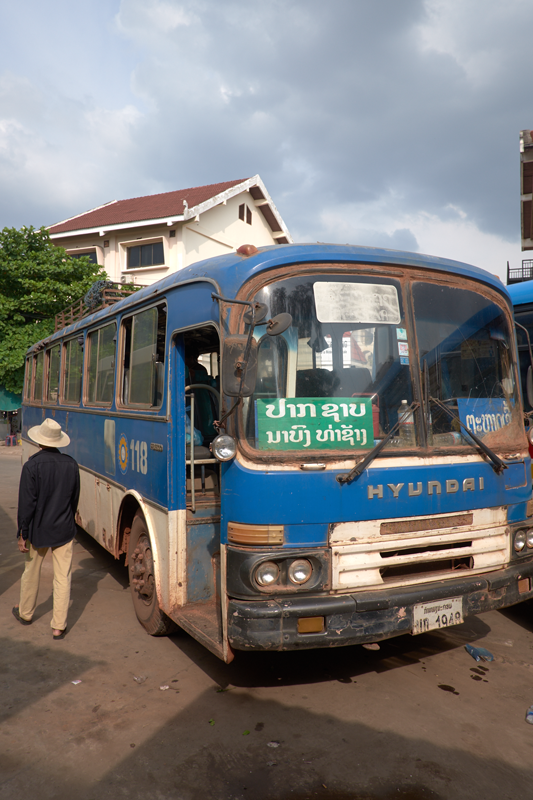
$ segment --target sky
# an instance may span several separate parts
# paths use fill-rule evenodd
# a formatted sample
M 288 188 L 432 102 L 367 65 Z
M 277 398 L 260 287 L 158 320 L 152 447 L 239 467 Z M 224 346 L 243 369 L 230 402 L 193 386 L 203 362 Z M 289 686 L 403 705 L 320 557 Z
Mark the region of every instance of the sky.
M 49 225 L 109 201 L 260 175 L 295 240 L 347 243 L 409 250 L 466 261 L 505 278 L 507 261 L 516 268 L 528 254 L 520 251 L 519 131 L 533 128 L 533 84 L 530 67 L 533 3 L 529 0 L 309 0 L 48 0 L 0 1 L 0 228 Z

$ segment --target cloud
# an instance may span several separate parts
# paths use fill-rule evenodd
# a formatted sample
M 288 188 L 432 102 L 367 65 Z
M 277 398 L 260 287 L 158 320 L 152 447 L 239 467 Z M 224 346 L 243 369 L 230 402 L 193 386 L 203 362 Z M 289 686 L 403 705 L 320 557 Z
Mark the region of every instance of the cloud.
M 320 240 L 330 243 L 354 243 L 366 246 L 379 247 L 418 252 L 473 264 L 499 276 L 505 282 L 507 261 L 518 262 L 519 252 L 516 242 L 505 240 L 498 236 L 481 231 L 462 209 L 450 207 L 446 218 L 425 212 L 405 213 L 401 196 L 390 195 L 374 203 L 366 204 L 350 204 L 329 208 L 321 214 L 318 225 Z M 306 231 L 302 231 L 302 238 L 307 238 Z
M 354 197 L 375 199 L 389 189 L 403 192 L 406 204 L 438 214 L 452 202 L 465 208 L 481 228 L 508 237 L 517 232 L 516 214 L 509 204 L 487 203 L 487 192 L 497 184 L 509 198 L 516 187 L 516 135 L 519 127 L 501 119 L 497 105 L 510 87 L 499 77 L 500 98 L 494 95 L 494 77 L 488 86 L 481 87 L 469 78 L 465 56 L 470 35 L 477 45 L 469 61 L 505 52 L 504 46 L 497 44 L 501 14 L 483 12 L 485 39 L 474 35 L 480 17 L 452 2 L 455 15 L 446 12 L 446 4 L 417 2 L 369 4 L 364 3 L 336 4 L 335 12 L 318 2 L 270 3 L 257 6 L 238 0 L 222 4 L 211 2 L 173 4 L 188 24 L 156 31 L 139 0 L 123 0 L 121 6 L 122 34 L 135 38 L 140 27 L 145 30 L 144 58 L 135 71 L 134 87 L 157 111 L 143 134 L 155 148 L 155 138 L 168 144 L 177 131 L 184 148 L 200 156 L 181 166 L 188 178 L 227 177 L 232 165 L 245 164 L 244 175 L 259 171 L 276 191 L 286 191 L 284 166 L 293 159 L 310 163 L 316 195 L 343 201 Z M 517 58 L 508 55 L 494 62 L 506 75 Z M 436 38 L 442 20 L 447 34 Z M 454 24 L 462 31 L 453 39 Z M 165 125 L 154 124 L 158 116 Z
M 106 196 L 111 192 L 115 171 L 119 166 L 126 172 L 129 160 L 134 160 L 136 144 L 133 135 L 142 118 L 141 111 L 130 105 L 115 109 L 107 109 L 88 102 L 74 102 L 68 98 L 56 96 L 52 108 L 47 106 L 37 87 L 25 79 L 5 74 L 0 77 L 0 181 L 2 188 L 0 199 L 0 212 L 3 225 L 48 224 L 96 204 L 104 192 Z M 56 130 L 50 118 L 61 127 Z
M 168 39 L 176 29 L 182 26 L 189 27 L 197 18 L 195 13 L 185 8 L 185 4 L 173 2 L 169 0 L 127 0 L 127 2 L 122 2 L 119 10 L 115 17 L 115 22 L 120 33 L 141 43 L 144 48 L 146 44 L 148 35 L 154 45 L 161 44 L 161 39 Z
M 361 241 L 433 252 L 482 249 L 493 255 L 515 247 L 519 235 L 518 130 L 527 126 L 531 97 L 529 76 L 523 65 L 533 23 L 533 7 L 529 1 L 393 0 L 368 1 L 270 0 L 266 3 L 232 0 L 95 0 L 98 14 L 81 17 L 73 6 L 45 11 L 35 0 L 29 0 L 27 29 L 22 24 L 23 11 L 12 6 L 5 12 L 17 46 L 0 31 L 5 69 L 0 60 L 0 180 L 8 179 L 8 197 L 0 198 L 0 214 L 13 224 L 56 220 L 111 199 L 260 174 L 294 235 L 312 240 Z M 65 41 L 65 51 L 54 54 L 45 46 L 47 30 Z M 23 31 L 36 51 L 30 52 Z

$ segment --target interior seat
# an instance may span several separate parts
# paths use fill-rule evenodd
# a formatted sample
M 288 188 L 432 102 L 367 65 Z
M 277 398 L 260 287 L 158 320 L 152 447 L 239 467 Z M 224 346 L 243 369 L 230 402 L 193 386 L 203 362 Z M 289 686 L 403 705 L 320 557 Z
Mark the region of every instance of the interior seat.
M 337 373 L 339 381 L 338 386 L 334 389 L 333 396 L 338 397 L 348 397 L 372 394 L 373 388 L 373 383 L 371 373 L 368 368 L 358 367 L 349 367 L 343 369 Z

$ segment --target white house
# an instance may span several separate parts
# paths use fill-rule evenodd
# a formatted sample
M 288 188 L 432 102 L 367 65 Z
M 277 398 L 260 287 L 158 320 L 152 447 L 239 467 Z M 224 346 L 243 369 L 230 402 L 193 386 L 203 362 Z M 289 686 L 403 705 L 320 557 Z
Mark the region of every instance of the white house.
M 110 279 L 118 283 L 149 284 L 196 261 L 233 251 L 245 243 L 260 246 L 293 242 L 290 233 L 260 178 L 258 174 L 251 178 L 169 192 L 143 197 L 111 202 L 48 227 L 51 239 L 73 256 L 89 255 L 92 260 L 104 267 Z

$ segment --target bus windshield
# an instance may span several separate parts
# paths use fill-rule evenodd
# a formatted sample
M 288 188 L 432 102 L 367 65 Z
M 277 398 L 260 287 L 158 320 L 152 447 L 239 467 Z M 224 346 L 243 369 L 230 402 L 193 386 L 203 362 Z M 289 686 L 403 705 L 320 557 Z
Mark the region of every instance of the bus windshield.
M 483 439 L 508 447 L 512 439 L 521 441 L 520 426 L 511 425 L 518 407 L 514 374 L 513 339 L 504 309 L 478 291 L 419 281 L 412 284 L 406 296 L 399 280 L 373 275 L 312 275 L 287 278 L 270 284 L 257 291 L 254 300 L 266 304 L 270 317 L 285 311 L 292 315 L 293 325 L 280 336 L 270 337 L 259 324 L 253 333 L 258 342 L 258 371 L 255 393 L 242 404 L 246 437 L 251 447 L 263 451 L 311 451 L 368 450 L 384 438 L 399 421 L 399 430 L 386 445 L 386 451 L 422 447 L 473 447 L 460 422 Z M 405 302 L 413 302 L 414 327 L 405 311 Z M 421 410 L 409 410 L 414 400 Z
M 505 444 L 516 430 L 510 428 L 519 404 L 513 366 L 513 340 L 505 312 L 490 299 L 477 292 L 461 288 L 418 282 L 413 287 L 415 322 L 419 352 L 419 365 L 428 405 L 430 445 L 467 444 L 456 417 L 489 445 Z M 451 411 L 455 412 L 455 418 L 445 411 L 434 399 L 439 400 Z

